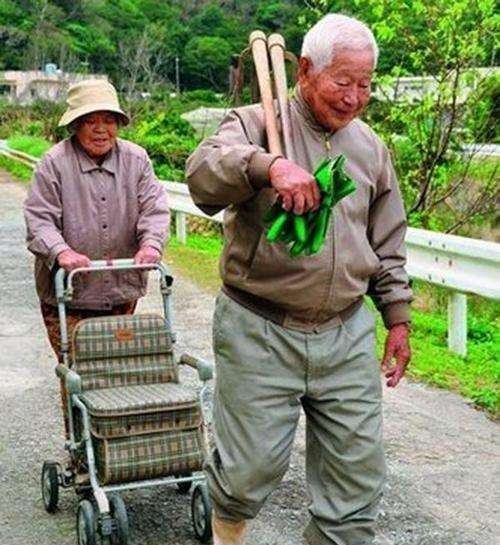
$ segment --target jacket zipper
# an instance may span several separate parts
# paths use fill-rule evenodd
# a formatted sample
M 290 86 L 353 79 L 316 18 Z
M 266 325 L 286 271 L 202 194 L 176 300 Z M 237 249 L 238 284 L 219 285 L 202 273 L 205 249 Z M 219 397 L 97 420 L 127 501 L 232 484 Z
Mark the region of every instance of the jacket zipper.
M 335 243 L 336 231 L 334 223 L 335 221 L 335 214 L 332 213 L 331 221 L 332 237 L 332 258 L 331 265 L 332 269 L 331 273 L 330 282 L 326 294 L 326 296 L 323 300 L 323 302 L 320 307 L 320 312 L 322 312 L 328 305 L 330 301 L 333 294 L 333 287 L 335 272 L 336 262 L 335 253 L 336 245 Z M 324 141 L 326 154 L 328 159 L 332 160 L 331 154 L 332 150 L 331 141 L 330 143 L 331 134 L 324 132 Z
M 331 135 L 325 132 L 324 135 L 324 141 L 327 155 L 331 160 L 331 155 L 330 157 L 331 152 L 331 148 L 330 137 Z

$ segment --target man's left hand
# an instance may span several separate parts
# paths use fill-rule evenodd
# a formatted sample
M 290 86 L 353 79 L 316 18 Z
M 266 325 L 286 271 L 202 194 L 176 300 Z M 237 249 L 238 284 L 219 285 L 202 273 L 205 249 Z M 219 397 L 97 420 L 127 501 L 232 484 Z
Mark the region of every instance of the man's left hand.
M 411 357 L 411 351 L 409 341 L 409 325 L 405 323 L 394 325 L 389 329 L 385 345 L 385 351 L 381 366 L 387 380 L 386 385 L 389 387 L 396 387 L 403 376 L 410 361 Z M 395 364 L 391 363 L 395 358 Z
M 161 259 L 161 253 L 155 248 L 151 246 L 142 246 L 136 254 L 134 258 L 134 264 L 150 264 L 159 263 Z

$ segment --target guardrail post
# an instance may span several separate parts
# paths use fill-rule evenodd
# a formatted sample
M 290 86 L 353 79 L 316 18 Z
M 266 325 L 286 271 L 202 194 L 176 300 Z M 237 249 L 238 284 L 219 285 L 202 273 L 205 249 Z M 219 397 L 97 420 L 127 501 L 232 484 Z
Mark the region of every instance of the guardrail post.
M 462 356 L 465 357 L 467 352 L 467 298 L 465 294 L 457 292 L 453 292 L 449 295 L 448 304 L 448 344 L 449 350 Z
M 186 214 L 181 212 L 176 212 L 176 236 L 180 243 L 186 244 L 187 235 L 186 224 Z

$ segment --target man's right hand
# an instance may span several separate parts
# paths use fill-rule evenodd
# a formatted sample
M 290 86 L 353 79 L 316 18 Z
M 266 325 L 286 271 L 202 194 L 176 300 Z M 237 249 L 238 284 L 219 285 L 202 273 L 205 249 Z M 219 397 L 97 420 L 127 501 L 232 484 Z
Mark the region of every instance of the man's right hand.
M 64 250 L 57 255 L 57 259 L 59 266 L 63 268 L 67 271 L 73 270 L 77 268 L 85 267 L 89 267 L 91 262 L 89 258 L 86 255 L 80 254 L 75 251 L 71 249 L 66 249 L 68 250 Z
M 316 210 L 320 204 L 320 192 L 317 183 L 312 175 L 304 169 L 291 161 L 283 158 L 278 158 L 272 164 L 269 170 L 269 174 L 271 186 L 276 190 L 282 199 L 283 203 L 283 208 L 288 211 L 293 210 L 295 214 L 300 215 L 311 210 Z

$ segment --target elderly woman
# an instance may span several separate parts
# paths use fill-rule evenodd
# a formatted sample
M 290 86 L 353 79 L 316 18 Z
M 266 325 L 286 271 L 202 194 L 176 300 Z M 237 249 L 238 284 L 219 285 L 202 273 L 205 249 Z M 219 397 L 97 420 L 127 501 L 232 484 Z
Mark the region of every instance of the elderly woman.
M 120 107 L 115 88 L 105 80 L 88 80 L 76 84 L 69 88 L 67 101 L 68 107 L 58 124 L 69 128 L 71 136 L 51 148 L 38 164 L 24 208 L 28 248 L 35 256 L 35 280 L 42 313 L 50 342 L 59 360 L 61 360 L 58 316 L 54 291 L 54 274 L 58 266 L 68 270 L 88 266 L 91 260 L 133 257 L 137 264 L 155 263 L 161 259 L 162 249 L 167 237 L 169 221 L 166 193 L 155 177 L 150 160 L 145 150 L 130 142 L 117 138 L 119 126 L 128 124 L 129 118 Z M 135 271 L 117 273 L 105 272 L 94 275 L 79 275 L 76 279 L 75 297 L 68 312 L 68 325 L 70 334 L 77 322 L 84 318 L 104 315 L 133 313 L 138 298 L 145 293 L 146 281 L 142 273 Z

